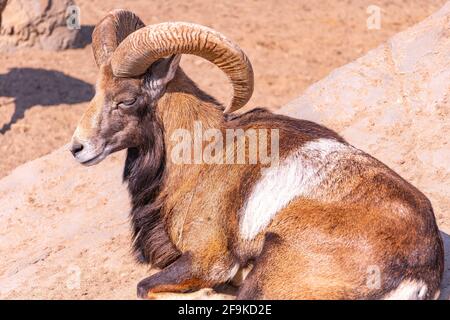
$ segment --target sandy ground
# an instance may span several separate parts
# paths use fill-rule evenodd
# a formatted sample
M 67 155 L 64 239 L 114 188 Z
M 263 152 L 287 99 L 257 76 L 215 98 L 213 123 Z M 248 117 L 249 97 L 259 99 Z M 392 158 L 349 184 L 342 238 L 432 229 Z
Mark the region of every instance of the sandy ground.
M 0 55 L 0 151 L 3 155 L 0 159 L 0 177 L 5 175 L 18 165 L 46 154 L 68 141 L 85 106 L 92 96 L 97 71 L 88 42 L 92 27 L 112 8 L 127 8 L 137 12 L 146 23 L 154 23 L 171 20 L 179 20 L 196 22 L 218 29 L 239 43 L 249 56 L 253 64 L 255 72 L 255 93 L 248 106 L 263 106 L 275 109 L 296 97 L 309 85 L 321 79 L 335 68 L 351 61 L 383 42 L 392 35 L 425 18 L 443 4 L 445 0 L 413 0 L 379 1 L 367 0 L 327 1 L 287 0 L 245 1 L 227 0 L 218 2 L 198 0 L 149 1 L 145 0 L 124 1 L 76 0 L 81 9 L 81 18 L 85 40 L 80 43 L 80 48 L 57 53 L 31 50 Z M 185 57 L 182 64 L 191 76 L 205 89 L 223 101 L 227 97 L 230 90 L 223 75 L 207 62 L 193 57 Z M 377 5 L 382 9 L 381 30 L 368 30 L 366 21 L 368 16 L 366 10 L 369 5 Z

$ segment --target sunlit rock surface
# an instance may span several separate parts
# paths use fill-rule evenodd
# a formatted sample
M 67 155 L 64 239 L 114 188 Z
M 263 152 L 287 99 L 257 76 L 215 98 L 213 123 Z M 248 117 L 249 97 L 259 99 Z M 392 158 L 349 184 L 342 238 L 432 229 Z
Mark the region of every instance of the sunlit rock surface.
M 86 168 L 76 163 L 64 147 L 48 155 L 21 166 L 0 181 L 0 288 L 0 298 L 94 299 L 99 298 L 134 299 L 137 281 L 149 274 L 147 267 L 135 263 L 130 252 L 130 238 L 128 216 L 129 202 L 126 190 L 121 181 L 124 153 L 113 155 L 97 166 Z M 300 97 L 282 109 L 281 113 L 321 123 L 339 132 L 352 144 L 370 153 L 394 169 L 424 192 L 432 201 L 446 246 L 447 259 L 449 255 L 450 214 L 449 210 L 450 168 L 449 134 L 450 130 L 448 94 L 450 86 L 450 5 L 447 5 L 430 18 L 410 29 L 395 36 L 388 42 L 354 62 L 336 70 L 323 80 L 313 85 Z M 448 258 L 441 299 L 449 299 Z M 207 291 L 192 298 L 211 298 Z

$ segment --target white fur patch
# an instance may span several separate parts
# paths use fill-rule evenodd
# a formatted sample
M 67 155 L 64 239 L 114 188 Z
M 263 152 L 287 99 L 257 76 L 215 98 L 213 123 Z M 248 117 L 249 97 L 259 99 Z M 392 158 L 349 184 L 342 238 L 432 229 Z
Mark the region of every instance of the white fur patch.
M 397 288 L 387 294 L 384 298 L 384 300 L 421 300 L 425 299 L 426 295 L 427 295 L 428 289 L 427 285 L 422 281 L 416 280 L 406 280 L 401 282 Z
M 238 272 L 240 268 L 240 266 L 237 262 L 231 269 L 229 274 L 227 278 L 227 280 L 230 280 L 235 277 L 235 276 Z
M 260 180 L 256 183 L 249 197 L 240 212 L 240 231 L 243 238 L 248 240 L 252 239 L 261 231 L 266 228 L 276 213 L 287 206 L 289 202 L 298 197 L 303 196 L 309 198 L 315 198 L 311 191 L 321 183 L 327 175 L 335 166 L 340 161 L 338 155 L 358 150 L 348 145 L 344 144 L 332 139 L 322 139 L 324 138 L 306 142 L 304 145 L 280 162 L 279 166 L 274 166 L 262 169 Z

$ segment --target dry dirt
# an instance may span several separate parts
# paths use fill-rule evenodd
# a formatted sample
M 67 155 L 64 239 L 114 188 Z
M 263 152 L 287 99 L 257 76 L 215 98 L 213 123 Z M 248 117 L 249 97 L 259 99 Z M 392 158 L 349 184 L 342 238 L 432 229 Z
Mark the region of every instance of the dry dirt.
M 234 0 L 216 1 L 193 0 L 153 1 L 144 0 L 124 1 L 76 0 L 81 9 L 82 34 L 86 36 L 79 44 L 80 48 L 57 53 L 29 49 L 25 51 L 0 55 L 0 153 L 0 177 L 7 174 L 18 165 L 46 154 L 68 141 L 84 108 L 92 96 L 97 71 L 88 42 L 92 27 L 112 8 L 127 8 L 137 12 L 147 24 L 171 20 L 179 20 L 196 22 L 218 29 L 240 44 L 249 56 L 254 66 L 256 86 L 254 96 L 248 106 L 262 106 L 275 109 L 300 95 L 307 86 L 321 79 L 335 68 L 351 61 L 380 44 L 394 34 L 422 20 L 443 5 L 443 0 L 401 0 L 392 1 L 350 0 L 346 1 L 326 0 L 319 1 L 295 0 L 238 1 Z M 185 57 L 182 64 L 191 76 L 205 89 L 223 101 L 227 97 L 230 90 L 223 75 L 208 63 L 194 57 Z M 369 5 L 377 5 L 382 9 L 381 30 L 368 30 L 366 22 L 368 15 L 366 11 Z

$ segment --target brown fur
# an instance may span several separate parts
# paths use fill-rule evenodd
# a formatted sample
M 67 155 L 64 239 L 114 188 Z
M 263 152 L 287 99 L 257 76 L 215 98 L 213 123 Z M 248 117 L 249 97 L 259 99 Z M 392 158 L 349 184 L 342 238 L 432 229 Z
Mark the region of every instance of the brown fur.
M 201 121 L 203 129 L 218 128 L 223 131 L 229 128 L 275 128 L 280 130 L 280 155 L 282 159 L 309 141 L 321 138 L 333 139 L 345 143 L 336 133 L 315 123 L 276 115 L 262 109 L 257 109 L 239 116 L 224 116 L 222 106 L 202 91 L 179 69 L 159 100 L 153 102 L 145 90 L 146 75 L 140 79 L 117 79 L 113 75 L 107 65 L 101 71 L 96 97 L 81 121 L 76 136 L 93 141 L 100 139 L 111 142 L 113 151 L 129 148 L 124 173 L 132 200 L 131 220 L 133 228 L 134 248 L 141 260 L 163 268 L 161 272 L 143 280 L 138 286 L 139 296 L 157 292 L 194 290 L 228 281 L 234 265 L 244 266 L 253 261 L 255 266 L 240 289 L 238 298 L 298 299 L 302 298 L 349 299 L 382 298 L 406 279 L 419 279 L 428 285 L 427 298 L 431 298 L 438 290 L 443 270 L 443 248 L 430 203 L 424 195 L 384 165 L 363 152 L 343 158 L 316 190 L 316 200 L 297 198 L 275 215 L 268 227 L 251 241 L 241 239 L 239 232 L 239 211 L 260 177 L 262 165 L 173 164 L 169 156 L 174 146 L 170 138 L 175 129 L 184 128 L 192 132 L 194 121 Z M 375 264 L 381 267 L 382 283 L 381 288 L 371 289 L 366 285 L 367 268 Z M 117 108 L 116 103 L 137 95 L 138 99 L 132 110 Z

